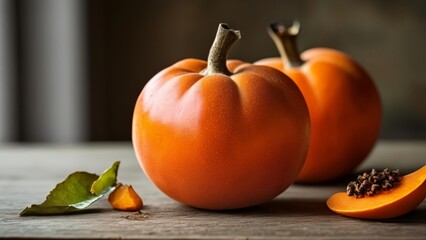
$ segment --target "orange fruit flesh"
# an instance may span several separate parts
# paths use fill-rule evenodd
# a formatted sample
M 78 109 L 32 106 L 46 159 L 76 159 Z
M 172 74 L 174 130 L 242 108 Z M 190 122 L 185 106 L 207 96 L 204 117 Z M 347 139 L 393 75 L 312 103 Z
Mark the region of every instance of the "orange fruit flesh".
M 333 195 L 327 200 L 327 206 L 333 211 L 340 214 L 351 217 L 367 219 L 385 219 L 397 217 L 407 213 L 415 209 L 426 197 L 426 166 L 424 166 L 416 171 L 403 177 L 401 181 L 396 187 L 388 191 L 383 191 L 371 197 L 367 196 L 363 198 L 356 198 L 352 196 L 347 196 L 346 192 L 340 192 Z
M 138 211 L 142 209 L 143 208 L 143 204 L 142 200 L 137 193 L 136 193 L 131 185 L 119 185 L 121 186 L 117 186 L 115 190 L 109 195 L 108 200 L 114 209 L 118 210 L 127 211 Z

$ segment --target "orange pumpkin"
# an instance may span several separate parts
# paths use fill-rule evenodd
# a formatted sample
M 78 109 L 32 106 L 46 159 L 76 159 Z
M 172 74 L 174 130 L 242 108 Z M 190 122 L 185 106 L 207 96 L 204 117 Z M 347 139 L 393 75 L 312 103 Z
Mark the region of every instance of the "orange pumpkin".
M 161 71 L 146 84 L 137 101 L 134 112 L 132 133 L 133 145 L 139 162 L 146 174 L 160 190 L 177 201 L 195 207 L 207 209 L 230 209 L 241 208 L 259 204 L 272 199 L 282 192 L 293 182 L 303 165 L 308 150 L 310 124 L 308 110 L 302 94 L 297 87 L 287 76 L 273 68 L 248 64 L 236 60 L 227 62 L 227 54 L 231 45 L 240 38 L 239 32 L 228 28 L 226 24 L 221 24 L 209 55 L 208 62 L 195 59 L 185 59 Z
M 305 51 L 300 55 L 296 47 L 296 38 L 299 32 L 299 24 L 297 23 L 288 29 L 281 24 L 271 24 L 269 31 L 281 54 L 281 58 L 270 58 L 256 62 L 256 64 L 270 66 L 282 71 L 293 79 L 303 93 L 309 109 L 311 120 L 311 133 L 309 151 L 305 164 L 297 179 L 298 182 L 313 183 L 336 179 L 352 172 L 366 157 L 373 147 L 379 134 L 381 121 L 381 101 L 377 90 L 372 80 L 364 70 L 355 61 L 345 54 L 336 50 L 324 48 L 316 48 Z

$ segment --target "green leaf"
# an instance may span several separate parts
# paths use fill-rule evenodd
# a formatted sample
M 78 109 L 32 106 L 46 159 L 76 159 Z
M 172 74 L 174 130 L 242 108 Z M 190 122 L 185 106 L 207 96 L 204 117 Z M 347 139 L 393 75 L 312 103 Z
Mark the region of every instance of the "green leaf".
M 40 204 L 34 204 L 24 209 L 20 214 L 20 216 L 40 215 L 49 215 L 70 213 L 83 210 L 99 199 L 113 190 L 116 183 L 116 179 L 119 163 L 118 161 L 117 161 L 99 177 L 98 175 L 92 173 L 82 172 L 75 172 L 71 174 L 62 182 L 56 185 L 56 186 L 49 194 L 44 202 Z M 96 182 L 95 189 L 102 191 L 99 193 L 92 193 L 91 189 Z
M 96 194 L 100 194 L 104 192 L 105 191 L 109 191 L 111 187 L 116 186 L 117 180 L 117 174 L 120 162 L 116 161 L 111 167 L 101 174 L 101 176 L 94 182 L 93 183 L 91 187 L 91 193 Z

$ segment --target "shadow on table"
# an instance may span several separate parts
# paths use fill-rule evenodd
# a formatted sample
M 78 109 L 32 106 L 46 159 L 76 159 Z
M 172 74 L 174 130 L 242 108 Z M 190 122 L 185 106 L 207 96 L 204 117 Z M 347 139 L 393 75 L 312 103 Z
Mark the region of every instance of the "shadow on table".
M 240 210 L 243 214 L 245 210 L 246 211 L 252 211 L 255 213 L 259 214 L 274 215 L 272 214 L 281 215 L 298 215 L 306 217 L 308 216 L 312 217 L 319 216 L 328 216 L 333 215 L 345 218 L 352 220 L 365 221 L 369 221 L 380 222 L 384 224 L 389 223 L 394 223 L 411 225 L 416 224 L 426 224 L 426 205 L 422 204 L 413 211 L 409 213 L 399 217 L 385 220 L 364 220 L 341 216 L 332 212 L 326 205 L 325 201 L 320 199 L 275 199 L 275 200 L 253 208 L 254 209 Z
M 283 198 L 278 198 L 257 207 L 260 211 L 269 214 L 286 215 L 291 214 L 315 216 L 326 215 L 331 215 L 332 213 L 328 208 L 325 203 L 324 199 L 310 199 L 288 198 L 289 199 Z
M 395 218 L 386 220 L 379 221 L 385 224 L 388 223 L 396 223 L 404 225 L 404 224 L 409 225 L 413 225 L 420 224 L 424 225 L 426 222 L 426 206 L 422 205 L 424 206 L 419 207 L 413 211 L 407 214 L 400 217 Z
M 34 213 L 30 215 L 28 215 L 20 216 L 25 218 L 28 217 L 35 217 L 33 216 L 42 217 L 48 217 L 67 216 L 80 215 L 97 214 L 111 212 L 115 211 L 111 208 L 88 208 L 90 209 L 85 209 L 77 211 L 71 212 L 62 213 L 54 214 L 40 214 Z M 19 213 L 16 214 L 19 215 Z
M 217 211 L 198 209 L 182 205 L 180 206 L 194 213 L 210 213 L 214 215 L 252 216 L 261 217 L 281 216 L 302 217 L 325 217 L 329 216 L 339 218 L 344 221 L 352 221 L 379 222 L 383 224 L 391 223 L 406 224 L 422 224 L 426 223 L 426 206 L 424 205 L 420 206 L 415 210 L 403 216 L 396 218 L 385 220 L 368 220 L 358 219 L 342 216 L 335 213 L 328 209 L 324 200 L 322 199 L 281 198 L 278 198 L 258 206 L 234 210 Z
M 266 216 L 287 216 L 291 215 L 306 216 L 318 216 L 331 215 L 333 214 L 327 207 L 323 199 L 309 199 L 287 198 L 289 199 L 281 198 L 283 199 L 278 198 L 269 202 L 256 206 L 247 208 L 232 210 L 217 211 L 209 210 L 205 210 L 184 206 L 183 207 L 191 209 L 194 211 L 198 211 L 207 212 L 214 214 L 226 214 L 250 216 L 259 216 L 257 217 Z

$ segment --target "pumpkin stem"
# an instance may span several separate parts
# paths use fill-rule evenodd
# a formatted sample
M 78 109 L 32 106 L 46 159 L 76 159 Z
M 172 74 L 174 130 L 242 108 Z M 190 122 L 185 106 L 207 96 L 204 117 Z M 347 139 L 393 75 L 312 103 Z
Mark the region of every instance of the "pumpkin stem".
M 215 74 L 219 74 L 217 73 L 228 75 L 228 76 L 232 74 L 228 69 L 226 65 L 227 57 L 229 51 L 232 45 L 241 38 L 241 33 L 237 30 L 230 29 L 226 23 L 219 24 L 217 33 L 214 41 L 210 49 L 208 57 L 208 61 L 207 68 L 204 72 L 204 75 Z
M 300 29 L 300 24 L 298 21 L 294 21 L 292 26 L 287 28 L 281 23 L 271 23 L 268 29 L 268 33 L 273 40 L 280 54 L 283 61 L 284 66 L 289 67 L 298 67 L 303 65 L 304 61 L 300 58 L 300 54 L 297 48 L 296 43 L 296 39 L 299 33 Z

